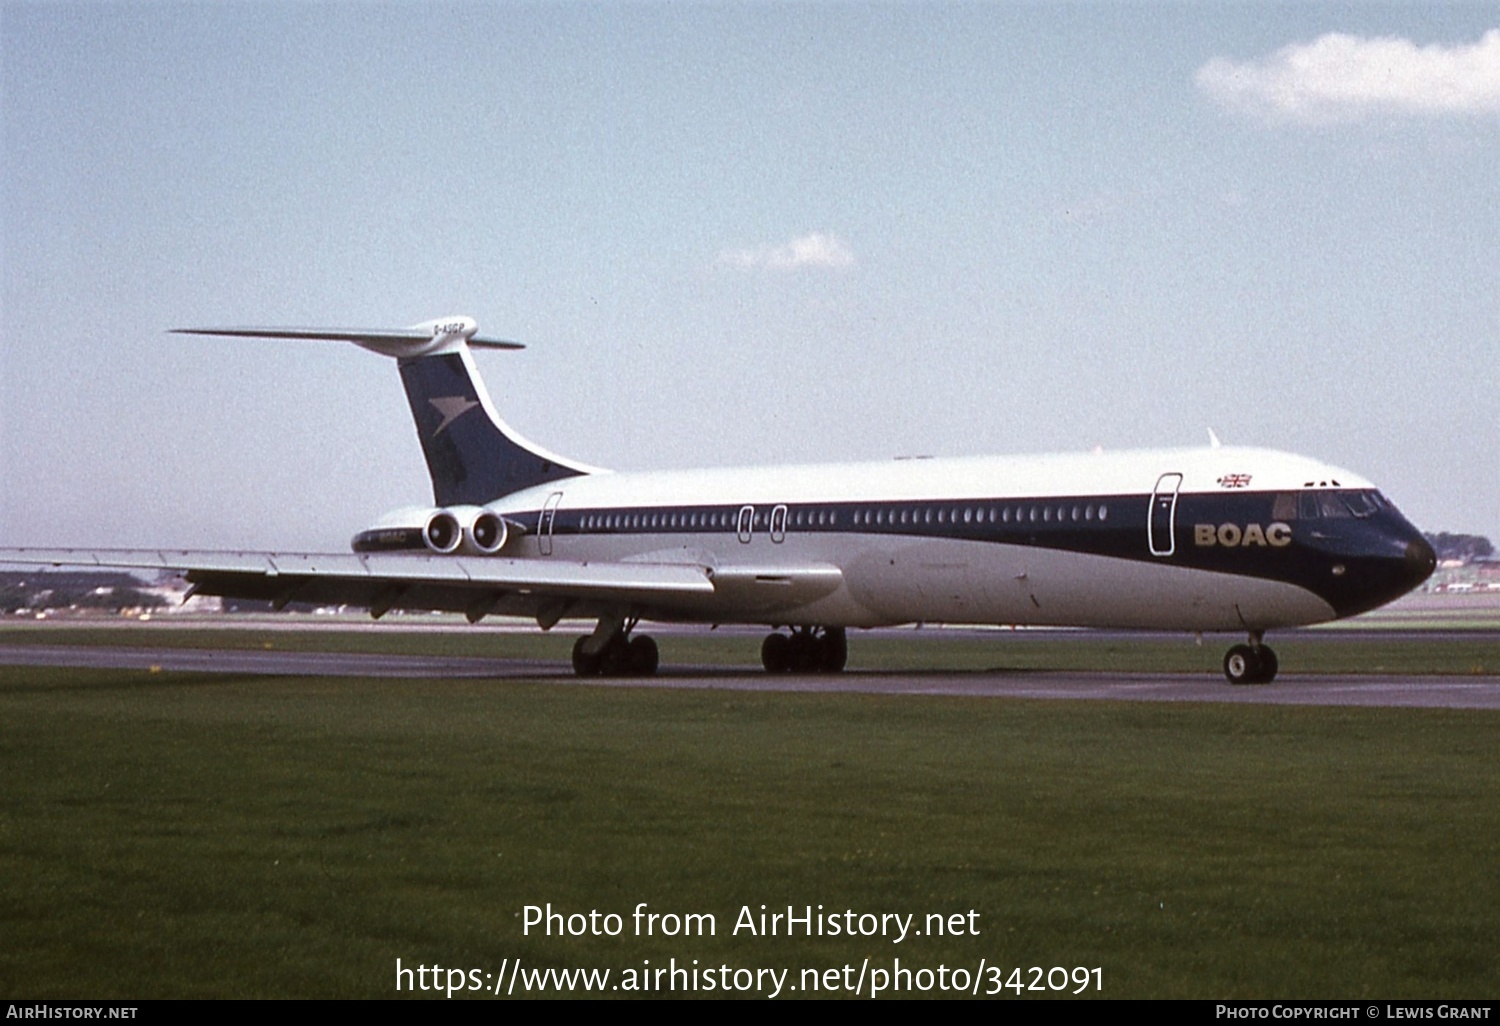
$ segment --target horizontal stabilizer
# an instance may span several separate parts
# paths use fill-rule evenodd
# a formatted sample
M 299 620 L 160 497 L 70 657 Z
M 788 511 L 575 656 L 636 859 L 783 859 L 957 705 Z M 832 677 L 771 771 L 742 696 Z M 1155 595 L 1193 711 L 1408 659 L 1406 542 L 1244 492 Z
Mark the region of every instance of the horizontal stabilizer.
M 323 327 L 222 327 L 173 329 L 173 333 L 213 336 L 350 342 L 375 352 L 394 357 L 413 357 L 451 351 L 462 343 L 475 348 L 517 350 L 525 348 L 523 343 L 479 336 L 477 323 L 471 317 L 441 318 L 404 328 L 375 329 Z

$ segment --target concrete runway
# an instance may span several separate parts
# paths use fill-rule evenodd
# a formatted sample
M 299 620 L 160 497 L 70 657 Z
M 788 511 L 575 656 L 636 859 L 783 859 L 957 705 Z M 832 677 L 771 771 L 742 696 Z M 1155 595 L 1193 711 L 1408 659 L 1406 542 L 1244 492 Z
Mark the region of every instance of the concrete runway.
M 1272 685 L 1234 687 L 1210 674 L 1089 673 L 1064 671 L 886 672 L 853 671 L 837 675 L 770 675 L 751 667 L 667 666 L 654 678 L 590 679 L 590 686 L 789 692 L 816 692 L 1084 700 L 1208 702 L 1295 705 L 1500 709 L 1500 676 L 1331 675 L 1285 673 Z M 442 679 L 537 680 L 565 685 L 580 683 L 565 664 L 550 661 L 461 657 L 166 648 L 20 645 L 0 647 L 0 664 L 225 674 L 244 676 L 298 676 Z

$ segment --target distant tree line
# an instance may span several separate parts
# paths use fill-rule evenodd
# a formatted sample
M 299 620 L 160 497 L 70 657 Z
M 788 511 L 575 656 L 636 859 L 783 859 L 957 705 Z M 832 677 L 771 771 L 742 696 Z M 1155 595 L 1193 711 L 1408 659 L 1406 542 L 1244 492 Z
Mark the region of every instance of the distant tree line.
M 1487 537 L 1474 535 L 1441 532 L 1434 534 L 1428 533 L 1423 535 L 1433 547 L 1439 561 L 1457 560 L 1467 564 L 1476 560 L 1491 558 L 1494 554 L 1493 546 Z
M 141 590 L 139 581 L 127 574 L 119 573 L 100 574 L 95 573 L 44 572 L 40 573 L 0 573 L 0 612 L 14 613 L 19 610 L 62 609 L 93 609 L 117 612 L 126 609 L 156 609 L 167 604 L 160 596 Z

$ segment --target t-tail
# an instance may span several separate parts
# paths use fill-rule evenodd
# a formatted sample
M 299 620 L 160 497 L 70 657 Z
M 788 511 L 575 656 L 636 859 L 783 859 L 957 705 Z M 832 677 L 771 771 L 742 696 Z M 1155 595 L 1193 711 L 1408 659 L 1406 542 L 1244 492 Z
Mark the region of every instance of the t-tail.
M 440 506 L 480 506 L 508 494 L 540 484 L 593 472 L 594 468 L 555 455 L 519 436 L 499 417 L 474 364 L 471 348 L 522 349 L 522 344 L 478 336 L 478 324 L 469 317 L 447 317 L 399 329 L 241 327 L 176 329 L 177 333 L 221 336 L 345 341 L 396 359 L 431 477 L 435 502 Z

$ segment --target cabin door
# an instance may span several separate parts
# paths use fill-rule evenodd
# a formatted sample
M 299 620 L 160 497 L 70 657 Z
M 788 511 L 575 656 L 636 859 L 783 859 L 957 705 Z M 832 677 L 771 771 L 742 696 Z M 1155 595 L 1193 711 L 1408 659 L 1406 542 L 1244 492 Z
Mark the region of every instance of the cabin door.
M 1175 553 L 1175 509 L 1183 475 L 1179 473 L 1164 473 L 1159 478 L 1153 491 L 1148 516 L 1147 537 L 1150 554 L 1159 557 L 1169 557 Z
M 538 532 L 538 543 L 540 554 L 544 556 L 551 556 L 553 549 L 553 527 L 557 509 L 563 496 L 563 492 L 554 492 L 549 495 L 545 503 L 539 519 Z

